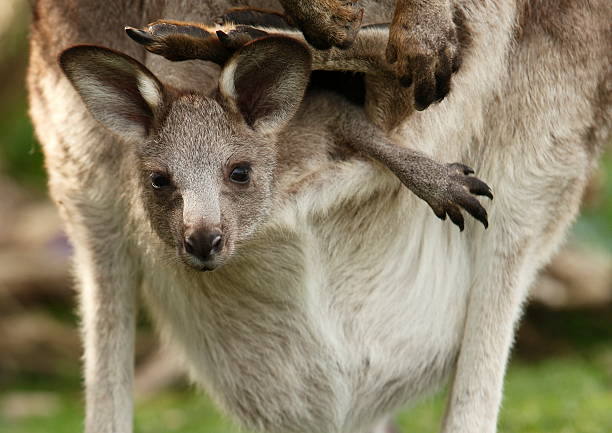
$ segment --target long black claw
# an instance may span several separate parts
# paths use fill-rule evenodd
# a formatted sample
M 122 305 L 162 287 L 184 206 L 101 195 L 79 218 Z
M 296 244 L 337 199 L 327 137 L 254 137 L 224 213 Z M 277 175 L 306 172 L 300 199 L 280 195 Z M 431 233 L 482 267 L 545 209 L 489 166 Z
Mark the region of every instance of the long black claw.
M 479 221 L 484 225 L 485 229 L 488 228 L 488 219 L 487 212 L 477 199 L 470 195 L 466 195 L 461 197 L 459 204 L 472 216 Z
M 458 226 L 461 232 L 464 230 L 464 219 L 460 211 L 457 207 L 450 207 L 447 209 L 447 213 L 454 224 Z
M 478 215 L 476 215 L 468 210 L 469 213 L 475 218 L 482 223 L 485 229 L 488 229 L 488 216 L 486 211 L 481 205 L 478 211 Z
M 485 214 L 483 218 L 484 219 L 479 219 L 483 225 L 486 231 L 487 228 L 488 230 L 488 219 L 485 210 Z
M 432 207 L 432 209 L 434 213 L 438 218 L 442 220 L 446 220 L 446 213 L 444 209 L 443 208 L 439 209 Z
M 493 196 L 492 192 L 489 186 L 485 183 L 479 179 L 474 177 L 470 177 L 465 179 L 470 193 L 477 195 L 486 196 L 492 200 Z
M 129 37 L 139 44 L 147 46 L 155 42 L 155 39 L 147 32 L 140 29 L 134 28 L 129 26 L 125 26 L 125 31 Z

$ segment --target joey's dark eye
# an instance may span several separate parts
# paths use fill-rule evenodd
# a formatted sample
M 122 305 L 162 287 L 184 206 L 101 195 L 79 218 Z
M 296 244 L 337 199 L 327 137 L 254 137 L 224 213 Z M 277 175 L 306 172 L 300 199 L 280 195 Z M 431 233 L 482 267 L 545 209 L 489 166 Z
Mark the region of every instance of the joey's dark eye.
M 244 184 L 250 181 L 250 167 L 246 165 L 241 165 L 233 168 L 233 169 L 230 175 L 230 180 L 235 183 Z
M 153 188 L 158 189 L 164 188 L 170 186 L 171 182 L 168 176 L 160 173 L 153 173 L 150 175 L 151 185 Z

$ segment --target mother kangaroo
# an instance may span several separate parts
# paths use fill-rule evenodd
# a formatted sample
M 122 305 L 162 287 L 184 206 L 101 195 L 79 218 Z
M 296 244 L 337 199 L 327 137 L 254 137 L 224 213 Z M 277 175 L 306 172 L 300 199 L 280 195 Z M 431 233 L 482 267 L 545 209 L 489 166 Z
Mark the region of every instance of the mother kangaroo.
M 425 86 L 419 70 L 438 71 L 431 67 L 410 69 L 407 98 L 417 100 L 390 133 L 394 141 L 443 162 L 461 161 L 474 168 L 495 190 L 495 199 L 488 207 L 490 228 L 486 231 L 469 220 L 463 233 L 433 218 L 428 206 L 409 193 L 381 167 L 350 152 L 338 152 L 332 131 L 325 130 L 319 120 L 345 104 L 329 94 L 323 111 L 308 109 L 318 95 L 307 94 L 291 130 L 282 132 L 283 146 L 274 180 L 278 198 L 260 228 L 236 247 L 236 257 L 213 272 L 199 273 L 180 263 L 162 240 L 143 207 L 144 184 L 138 175 L 135 146 L 115 136 L 93 118 L 57 64 L 59 52 L 74 44 L 98 44 L 126 54 L 142 63 L 166 85 L 206 96 L 216 88 L 219 68 L 210 62 L 172 63 L 150 54 L 124 36 L 123 26 L 144 24 L 160 18 L 207 23 L 237 4 L 280 10 L 275 1 L 183 0 L 40 0 L 34 1 L 28 81 L 32 120 L 44 151 L 51 195 L 58 206 L 75 249 L 75 273 L 79 286 L 85 356 L 86 433 L 128 433 L 132 431 L 132 386 L 136 310 L 141 293 L 167 343 L 182 355 L 191 375 L 224 410 L 251 429 L 282 433 L 384 433 L 394 412 L 451 382 L 442 428 L 443 433 L 495 433 L 502 392 L 503 380 L 514 329 L 532 280 L 556 250 L 577 213 L 583 189 L 610 132 L 612 11 L 607 0 L 451 0 L 463 60 L 447 98 L 423 111 L 432 98 L 419 99 Z M 394 21 L 395 1 L 361 0 L 364 25 Z M 401 59 L 403 46 L 396 35 L 387 58 L 400 62 L 400 77 L 413 62 Z M 429 28 L 414 24 L 414 32 L 437 29 L 434 17 Z M 445 56 L 430 56 L 424 64 L 428 65 Z M 411 2 L 424 8 L 437 2 Z M 306 33 L 316 39 L 317 28 Z

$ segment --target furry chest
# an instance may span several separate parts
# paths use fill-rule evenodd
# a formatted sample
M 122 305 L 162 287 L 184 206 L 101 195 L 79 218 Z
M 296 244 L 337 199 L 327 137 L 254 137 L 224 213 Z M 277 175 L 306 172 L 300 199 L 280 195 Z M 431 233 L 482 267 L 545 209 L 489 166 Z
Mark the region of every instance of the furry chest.
M 324 216 L 310 216 L 291 228 L 283 225 L 274 226 L 247 247 L 250 251 L 213 273 L 201 274 L 187 272 L 157 273 L 148 285 L 147 296 L 156 319 L 165 322 L 166 337 L 185 358 L 195 380 L 203 384 L 218 403 L 250 428 L 287 432 L 318 431 L 336 432 L 353 431 L 360 424 L 366 424 L 438 386 L 454 364 L 470 275 L 465 242 L 453 228 L 436 220 L 425 206 L 415 205 L 410 197 L 401 195 L 379 214 L 380 203 L 361 204 L 351 216 L 330 209 Z

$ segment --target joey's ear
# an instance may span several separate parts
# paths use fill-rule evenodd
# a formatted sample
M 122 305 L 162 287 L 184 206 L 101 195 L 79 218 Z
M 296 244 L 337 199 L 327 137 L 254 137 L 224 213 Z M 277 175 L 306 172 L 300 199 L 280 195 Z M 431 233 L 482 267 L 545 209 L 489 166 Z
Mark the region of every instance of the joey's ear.
M 109 129 L 127 141 L 141 141 L 148 135 L 157 115 L 162 111 L 164 102 L 164 93 L 162 84 L 147 68 L 129 56 L 102 47 L 82 45 L 69 48 L 61 54 L 59 60 L 61 68 L 82 98 L 92 115 Z
M 308 83 L 311 70 L 311 55 L 305 44 L 293 38 L 280 36 L 269 36 L 250 42 L 237 51 L 224 68 L 220 78 L 219 87 L 222 96 L 232 109 L 240 113 L 249 126 L 261 133 L 273 133 L 285 126 L 298 110 Z

